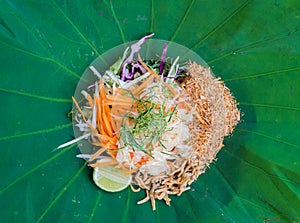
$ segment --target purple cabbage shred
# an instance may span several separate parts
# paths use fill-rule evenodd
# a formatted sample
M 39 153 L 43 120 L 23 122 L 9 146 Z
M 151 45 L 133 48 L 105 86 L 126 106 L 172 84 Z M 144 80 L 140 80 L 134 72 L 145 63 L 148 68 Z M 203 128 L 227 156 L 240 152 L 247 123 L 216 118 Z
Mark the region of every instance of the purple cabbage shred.
M 168 46 L 169 45 L 165 44 L 162 52 L 162 55 L 159 68 L 160 72 L 161 75 L 163 73 L 164 65 L 166 63 L 164 63 L 166 56 L 166 54 Z
M 134 75 L 134 73 L 130 72 L 128 68 L 127 67 L 128 64 L 132 63 L 132 62 L 134 59 L 134 54 L 139 52 L 141 48 L 141 46 L 146 40 L 154 35 L 154 33 L 147 35 L 142 38 L 137 42 L 131 45 L 131 52 L 127 59 L 123 62 L 122 67 L 122 71 L 120 79 L 123 81 L 130 80 L 132 80 Z

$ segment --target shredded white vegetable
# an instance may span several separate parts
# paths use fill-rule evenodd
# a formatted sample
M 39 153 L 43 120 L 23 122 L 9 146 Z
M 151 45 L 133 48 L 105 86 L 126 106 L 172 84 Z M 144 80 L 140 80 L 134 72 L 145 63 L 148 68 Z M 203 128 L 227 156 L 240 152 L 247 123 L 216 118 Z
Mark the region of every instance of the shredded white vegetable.
M 146 73 L 139 77 L 131 81 L 125 83 L 122 87 L 122 88 L 127 89 L 128 89 L 132 86 L 143 80 L 147 78 L 150 74 L 151 73 L 147 72 Z
M 175 67 L 179 59 L 179 55 L 175 60 L 171 66 L 170 70 L 169 71 L 166 79 L 166 83 L 168 83 L 173 82 L 176 75 L 176 69 L 174 70 Z
M 84 139 L 88 138 L 91 134 L 92 133 L 88 133 L 84 135 L 83 135 L 72 140 L 61 145 L 56 148 L 59 149 L 66 147 L 75 143 L 83 139 Z
M 89 68 L 99 79 L 103 77 L 102 76 L 97 70 L 94 66 L 89 66 Z

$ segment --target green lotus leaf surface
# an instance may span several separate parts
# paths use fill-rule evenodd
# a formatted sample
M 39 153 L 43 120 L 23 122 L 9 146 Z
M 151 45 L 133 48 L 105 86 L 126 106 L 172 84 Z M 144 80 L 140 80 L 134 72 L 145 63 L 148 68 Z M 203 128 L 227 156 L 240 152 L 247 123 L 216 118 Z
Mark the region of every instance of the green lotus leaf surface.
M 1 160 L 0 165 L 0 222 L 189 222 L 300 222 L 300 31 L 300 0 L 205 0 L 159 1 L 117 0 L 113 1 L 91 0 L 86 1 L 56 0 L 42 1 L 0 0 L 0 118 L 1 122 L 0 135 Z M 171 206 L 167 206 L 163 201 L 157 201 L 157 211 L 152 211 L 150 203 L 137 206 L 137 201 L 145 197 L 144 192 L 133 193 L 130 188 L 118 193 L 110 193 L 99 190 L 92 180 L 92 169 L 87 166 L 84 160 L 75 157 L 79 152 L 76 145 L 57 151 L 52 151 L 59 145 L 73 138 L 72 122 L 66 115 L 72 107 L 71 97 L 83 72 L 92 61 L 108 50 L 120 44 L 138 39 L 153 32 L 156 38 L 176 42 L 193 50 L 207 62 L 216 76 L 221 77 L 237 99 L 243 117 L 232 136 L 226 138 L 223 149 L 219 152 L 217 161 L 191 185 L 191 189 L 180 196 L 171 196 Z

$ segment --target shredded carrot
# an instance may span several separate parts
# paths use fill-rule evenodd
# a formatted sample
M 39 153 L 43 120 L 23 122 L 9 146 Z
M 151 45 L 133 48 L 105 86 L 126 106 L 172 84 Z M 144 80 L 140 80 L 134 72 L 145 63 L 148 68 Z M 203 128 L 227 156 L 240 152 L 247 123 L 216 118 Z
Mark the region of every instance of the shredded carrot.
M 95 159 L 103 153 L 108 150 L 113 149 L 111 150 L 116 150 L 118 149 L 116 145 L 115 144 L 111 144 L 109 141 L 106 145 L 105 143 L 102 148 L 101 148 L 93 154 L 91 156 L 89 159 L 89 161 L 93 161 Z
M 130 150 L 129 154 L 131 159 L 134 157 L 134 152 L 131 152 Z
M 103 147 L 101 148 L 92 155 L 91 156 L 89 159 L 89 161 L 93 161 L 95 159 L 104 152 L 106 151 L 107 147 Z
M 99 162 L 91 164 L 89 164 L 89 166 L 94 167 L 100 167 L 110 165 L 116 164 L 119 163 L 115 160 L 111 160 L 113 161 L 101 162 Z
M 114 143 L 107 143 L 107 150 L 110 151 L 118 151 L 118 146 Z
M 94 103 L 93 99 L 90 94 L 87 94 L 87 99 L 90 107 L 93 108 L 94 107 Z
M 103 123 L 102 124 L 106 130 L 107 135 L 110 135 L 108 136 L 113 137 L 114 134 L 113 131 L 111 124 L 111 118 L 109 113 L 106 112 L 108 112 L 105 105 L 103 103 L 102 106 L 103 115 L 102 113 L 103 120 Z
M 110 94 L 106 95 L 106 98 L 109 100 L 126 101 L 126 102 L 130 101 L 134 101 L 133 100 L 132 98 L 125 95 L 119 94 L 115 95 L 111 95 Z
M 99 83 L 99 90 L 100 96 L 103 100 L 106 99 L 106 95 L 105 88 L 102 78 L 100 78 Z
M 142 60 L 139 54 L 138 55 L 138 60 L 141 64 L 148 72 L 154 76 L 155 76 L 159 81 L 161 77 L 153 70 L 148 67 Z M 163 83 L 173 95 L 177 95 L 177 93 L 170 85 L 163 81 Z
M 142 84 L 133 90 L 132 89 L 132 94 L 135 95 L 139 93 L 141 91 L 150 83 L 151 83 L 152 80 L 153 82 L 154 76 L 149 76 Z
M 116 136 L 112 137 L 106 136 L 108 135 L 103 135 L 97 134 L 98 139 L 102 142 L 105 143 L 109 142 L 113 144 L 116 144 L 117 140 L 117 137 Z
M 87 124 L 91 130 L 93 134 L 97 134 L 98 133 L 97 130 L 93 127 L 91 123 L 87 122 Z
M 93 145 L 98 146 L 104 146 L 102 145 L 108 143 L 108 140 L 104 138 L 103 139 L 102 137 L 100 142 L 92 142 Z M 99 137 L 98 138 L 99 140 Z
M 148 67 L 142 60 L 140 54 L 138 54 L 138 60 L 145 69 L 152 75 L 159 79 L 160 77 L 156 72 Z
M 134 164 L 138 167 L 142 166 L 141 165 L 149 160 L 149 157 L 143 156 L 144 157 L 140 157 L 142 158 L 137 162 Z
M 96 108 L 96 128 L 93 127 L 91 123 L 88 122 L 85 116 L 78 103 L 74 97 L 71 97 L 75 105 L 82 117 L 82 118 L 89 127 L 93 133 L 99 140 L 91 143 L 96 146 L 101 146 L 101 148 L 93 154 L 90 157 L 89 161 L 92 161 L 102 154 L 102 153 L 107 152 L 115 160 L 111 162 L 116 163 L 116 157 L 118 149 L 117 142 L 117 136 L 115 135 L 116 127 L 113 119 L 111 115 L 111 110 L 106 102 L 109 101 L 106 96 L 106 88 L 104 84 L 102 79 L 99 80 L 99 96 L 94 95 L 94 99 L 88 93 L 87 97 L 88 103 L 93 109 L 95 104 Z M 125 96 L 119 97 L 114 97 L 110 96 L 110 101 L 111 99 L 115 100 L 115 99 L 126 102 L 128 107 L 130 97 Z M 109 165 L 108 161 L 101 164 L 102 165 Z M 94 167 L 94 164 L 89 165 Z
M 116 137 L 117 128 L 115 120 L 117 118 L 112 118 L 112 115 L 111 117 L 112 121 L 111 119 L 111 125 L 114 133 L 114 137 L 116 140 L 117 142 L 117 135 Z
M 96 111 L 97 123 L 97 128 L 100 133 L 100 134 L 104 135 L 105 134 L 102 126 L 102 115 L 101 102 L 101 98 L 96 96 L 94 96 L 95 101 L 96 105 L 97 113 Z
M 107 106 L 111 105 L 112 106 L 126 106 L 130 108 L 132 104 L 132 102 L 128 101 L 129 102 L 114 100 L 106 100 L 105 104 L 104 102 L 103 104 Z
M 128 91 L 121 88 L 115 88 L 113 92 L 113 95 L 125 95 L 129 92 Z
M 73 102 L 78 110 L 82 116 L 83 120 L 87 123 L 88 123 L 85 117 L 85 116 L 82 111 L 78 103 L 74 97 L 72 95 L 72 98 Z
M 82 117 L 85 122 L 89 127 L 92 131 L 94 135 L 95 134 L 97 133 L 97 132 L 95 128 L 90 124 L 92 123 L 87 122 L 87 121 L 83 113 L 83 112 L 80 107 L 78 103 L 74 97 L 72 95 L 72 99 L 75 105 Z
M 107 152 L 112 158 L 116 159 L 117 153 L 118 152 L 113 151 L 115 152 L 109 151 L 111 152 Z

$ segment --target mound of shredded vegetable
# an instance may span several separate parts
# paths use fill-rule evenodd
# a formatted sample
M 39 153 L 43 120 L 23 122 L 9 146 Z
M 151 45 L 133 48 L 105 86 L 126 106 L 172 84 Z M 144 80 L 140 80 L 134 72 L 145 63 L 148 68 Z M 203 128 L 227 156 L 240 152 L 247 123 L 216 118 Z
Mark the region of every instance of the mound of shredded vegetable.
M 120 59 L 101 75 L 94 67 L 89 67 L 99 78 L 92 88 L 82 90 L 82 94 L 86 100 L 79 105 L 74 97 L 72 98 L 77 111 L 72 115 L 77 127 L 82 132 L 81 136 L 58 147 L 58 149 L 87 138 L 96 149 L 94 154 L 81 154 L 77 157 L 88 159 L 89 166 L 94 167 L 113 165 L 117 168 L 123 168 L 127 173 L 132 175 L 132 182 L 131 187 L 133 191 L 145 190 L 145 198 L 138 201 L 138 205 L 150 200 L 153 210 L 155 210 L 155 199 L 163 199 L 169 206 L 171 200 L 169 195 L 180 195 L 185 191 L 190 189 L 190 185 L 204 172 L 210 163 L 214 161 L 217 153 L 222 148 L 224 136 L 231 134 L 240 117 L 240 113 L 229 90 L 220 79 L 214 77 L 209 69 L 190 61 L 184 64 L 178 64 L 179 57 L 167 60 L 166 55 L 168 46 L 163 47 L 160 59 L 143 61 L 139 54 L 142 44 L 154 34 L 149 34 L 126 49 L 121 59 Z

